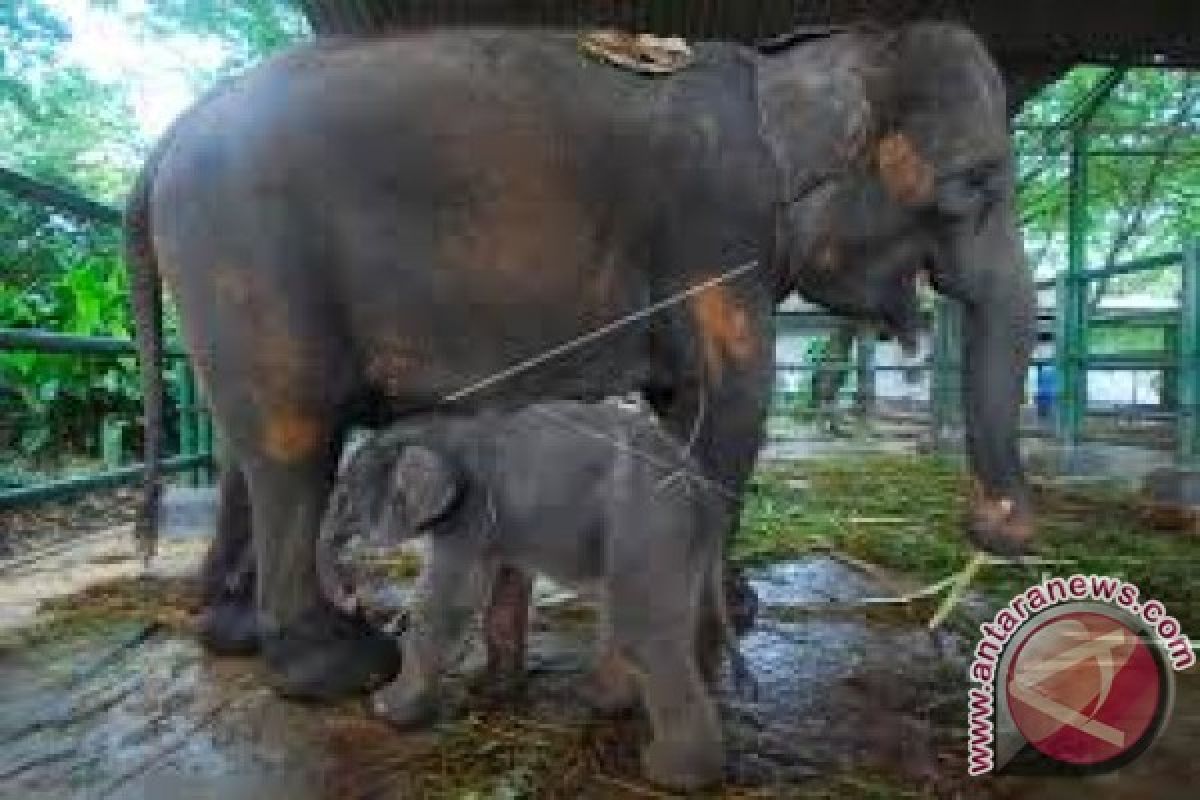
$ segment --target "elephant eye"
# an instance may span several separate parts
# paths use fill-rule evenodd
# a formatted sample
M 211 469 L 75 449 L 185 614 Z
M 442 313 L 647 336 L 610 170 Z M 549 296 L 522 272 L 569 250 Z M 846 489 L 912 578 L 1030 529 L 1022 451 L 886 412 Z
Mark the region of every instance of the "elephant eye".
M 957 222 L 974 220 L 979 221 L 984 217 L 1000 195 L 1004 178 L 1003 163 L 998 160 L 988 160 L 942 176 L 938 179 L 936 191 L 936 208 L 939 213 Z

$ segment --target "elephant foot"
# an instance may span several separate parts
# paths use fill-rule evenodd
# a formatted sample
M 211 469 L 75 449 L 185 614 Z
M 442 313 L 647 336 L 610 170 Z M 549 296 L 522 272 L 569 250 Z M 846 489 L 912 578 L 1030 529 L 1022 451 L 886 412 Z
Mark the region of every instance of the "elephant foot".
M 439 711 L 435 693 L 427 690 L 413 690 L 395 682 L 374 693 L 371 698 L 370 706 L 373 713 L 399 729 L 411 729 L 425 726 L 436 719 Z
M 331 700 L 372 690 L 393 678 L 400 668 L 401 652 L 394 639 L 371 628 L 363 621 L 336 615 L 331 611 L 324 610 L 309 615 L 286 629 L 262 637 L 262 652 L 271 672 L 271 682 L 282 696 L 299 699 Z
M 639 699 L 636 690 L 632 691 L 614 690 L 610 687 L 593 684 L 584 690 L 584 700 L 587 706 L 595 716 L 605 719 L 625 719 L 633 716 L 638 709 Z
M 223 600 L 206 606 L 201 610 L 198 622 L 198 635 L 202 644 L 212 653 L 225 656 L 240 656 L 251 655 L 257 652 L 260 645 L 257 620 L 257 613 L 252 602 L 237 602 L 230 600 Z
M 718 740 L 655 740 L 645 747 L 641 756 L 643 773 L 649 781 L 676 791 L 693 791 L 709 787 L 720 782 L 723 776 L 724 760 L 723 744 Z
M 588 687 L 585 691 L 585 700 L 594 713 L 602 717 L 616 718 L 630 716 L 638 707 L 640 696 L 637 682 L 630 671 L 614 653 L 607 653 L 601 658 L 591 676 Z
M 972 491 L 971 507 L 967 522 L 967 532 L 970 540 L 979 550 L 1003 557 L 1013 558 L 1028 554 L 1033 532 L 1033 522 L 1027 499 L 997 498 L 990 497 L 977 482 Z

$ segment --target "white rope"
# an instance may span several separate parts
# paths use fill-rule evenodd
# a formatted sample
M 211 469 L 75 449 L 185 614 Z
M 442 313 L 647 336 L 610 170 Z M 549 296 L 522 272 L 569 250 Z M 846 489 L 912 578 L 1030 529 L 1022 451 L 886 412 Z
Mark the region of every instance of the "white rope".
M 757 267 L 759 260 L 751 260 L 699 284 L 695 285 L 627 315 L 495 373 L 468 386 L 443 397 L 438 404 L 455 402 L 543 364 L 604 337 L 622 328 L 660 312 L 688 298 L 715 286 L 725 283 Z

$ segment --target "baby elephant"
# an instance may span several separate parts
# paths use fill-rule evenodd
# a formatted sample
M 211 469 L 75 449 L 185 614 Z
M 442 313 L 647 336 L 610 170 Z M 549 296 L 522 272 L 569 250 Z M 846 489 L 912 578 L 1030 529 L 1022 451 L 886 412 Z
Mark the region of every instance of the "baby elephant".
M 700 629 L 715 619 L 728 638 L 721 587 L 722 539 L 732 505 L 727 490 L 706 480 L 654 417 L 604 404 L 560 402 L 536 405 L 517 412 L 435 417 L 395 426 L 369 440 L 351 456 L 335 488 L 322 526 L 317 563 L 324 592 L 345 611 L 372 614 L 388 605 L 387 590 L 368 567 L 406 540 L 429 534 L 428 553 L 403 635 L 402 675 L 372 697 L 375 710 L 401 727 L 425 721 L 436 712 L 439 675 L 486 599 L 492 577 L 501 565 L 541 574 L 603 600 L 601 699 L 610 708 L 636 702 L 639 693 L 652 726 L 652 739 L 641 755 L 649 779 L 678 789 L 695 788 L 721 779 L 723 748 L 716 709 L 696 656 Z

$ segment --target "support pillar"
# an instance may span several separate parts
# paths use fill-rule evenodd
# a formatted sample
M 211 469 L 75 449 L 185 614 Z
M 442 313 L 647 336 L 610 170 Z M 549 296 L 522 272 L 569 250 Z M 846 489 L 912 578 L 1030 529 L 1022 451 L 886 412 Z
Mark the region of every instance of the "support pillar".
M 1078 129 L 1073 132 L 1069 177 L 1068 214 L 1068 263 L 1066 273 L 1058 276 L 1056 287 L 1056 366 L 1059 386 L 1056 425 L 1056 431 L 1061 444 L 1072 448 L 1079 442 L 1087 401 L 1087 379 L 1086 273 L 1088 216 L 1087 209 L 1087 158 L 1088 138 L 1085 131 Z
M 195 456 L 199 451 L 200 443 L 195 382 L 190 366 L 186 360 L 180 359 L 175 363 L 175 381 L 178 393 L 178 456 L 183 457 Z M 189 470 L 184 477 L 189 485 L 196 487 L 201 479 L 200 470 Z
M 1177 426 L 1177 453 L 1180 467 L 1200 468 L 1200 238 L 1185 242 L 1183 255 L 1177 379 L 1179 395 Z
M 962 308 L 958 302 L 946 297 L 937 297 L 933 325 L 933 366 L 931 378 L 932 436 L 936 448 L 940 450 L 955 450 L 960 442 L 962 390 L 961 364 L 962 328 Z
M 874 364 L 875 360 L 875 343 L 876 339 L 874 331 L 868 328 L 860 328 L 856 331 L 855 352 L 856 384 L 855 403 L 855 409 L 858 415 L 864 418 L 874 410 L 876 393 Z

